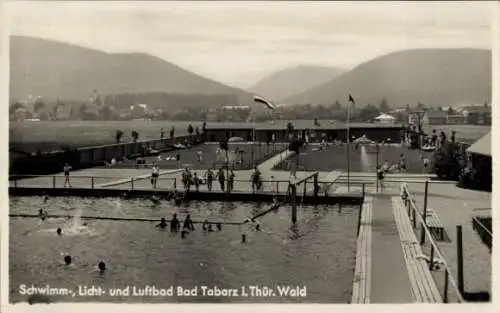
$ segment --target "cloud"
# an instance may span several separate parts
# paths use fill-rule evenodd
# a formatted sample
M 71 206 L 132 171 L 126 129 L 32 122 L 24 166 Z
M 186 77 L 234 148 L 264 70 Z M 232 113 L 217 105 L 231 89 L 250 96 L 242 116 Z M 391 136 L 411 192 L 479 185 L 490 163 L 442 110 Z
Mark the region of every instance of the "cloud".
M 329 66 L 352 67 L 379 55 L 398 50 L 425 47 L 469 47 L 490 48 L 490 17 L 491 3 L 455 2 L 289 2 L 203 2 L 199 3 L 161 2 L 14 2 L 8 4 L 11 18 L 11 34 L 33 36 L 62 41 L 110 52 L 138 51 L 152 54 L 203 75 L 226 83 L 260 79 L 255 75 L 266 75 L 278 68 L 308 64 Z

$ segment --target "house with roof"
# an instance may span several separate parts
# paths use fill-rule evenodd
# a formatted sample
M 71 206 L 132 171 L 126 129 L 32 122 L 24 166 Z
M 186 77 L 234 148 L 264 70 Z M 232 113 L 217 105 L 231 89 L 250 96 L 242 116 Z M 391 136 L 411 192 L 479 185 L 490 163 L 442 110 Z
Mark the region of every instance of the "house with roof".
M 423 119 L 423 123 L 429 125 L 442 125 L 447 124 L 447 116 L 446 112 L 440 111 L 427 111 L 424 116 Z
M 375 123 L 380 124 L 394 124 L 396 118 L 391 115 L 383 113 L 378 116 L 374 118 Z

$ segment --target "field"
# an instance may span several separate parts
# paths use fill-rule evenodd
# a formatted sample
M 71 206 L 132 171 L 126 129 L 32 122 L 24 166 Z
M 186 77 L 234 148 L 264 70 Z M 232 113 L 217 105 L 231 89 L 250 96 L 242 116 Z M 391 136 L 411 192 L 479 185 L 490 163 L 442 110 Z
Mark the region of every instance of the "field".
M 218 156 L 216 152 L 220 146 L 216 144 L 202 144 L 189 149 L 173 151 L 161 154 L 161 160 L 154 156 L 144 158 L 148 168 L 151 168 L 151 164 L 155 161 L 158 163 L 161 170 L 168 169 L 177 169 L 183 167 L 188 167 L 192 169 L 198 169 L 219 168 L 225 165 L 225 152 Z M 229 143 L 229 154 L 230 160 L 234 159 L 239 160 L 241 157 L 242 163 L 236 163 L 230 167 L 239 170 L 244 170 L 253 168 L 254 164 L 259 163 L 279 153 L 286 145 L 274 145 L 258 144 L 252 145 L 237 143 Z M 128 160 L 114 166 L 114 168 L 124 168 L 129 169 L 135 167 L 136 160 Z M 175 159 L 175 155 L 177 151 L 179 152 L 180 158 L 179 163 Z M 201 162 L 198 161 L 198 152 L 201 152 L 202 158 Z M 236 149 L 242 152 L 235 153 Z
M 182 136 L 187 134 L 187 125 L 190 123 L 195 127 L 201 128 L 202 122 L 154 121 L 150 122 L 138 121 L 61 121 L 59 122 L 10 122 L 9 129 L 9 134 L 10 148 L 30 152 L 34 152 L 38 149 L 45 151 L 57 150 L 63 145 L 68 145 L 74 147 L 78 147 L 107 144 L 115 142 L 115 138 L 116 130 L 121 129 L 124 133 L 122 140 L 126 142 L 132 140 L 131 133 L 135 130 L 140 134 L 139 139 L 154 139 L 160 137 L 160 128 L 164 129 L 166 137 L 170 137 L 169 132 L 173 125 L 175 128 L 175 136 Z
M 138 121 L 79 121 L 39 122 L 10 122 L 9 127 L 9 134 L 10 148 L 30 152 L 36 152 L 37 148 L 43 151 L 49 151 L 59 149 L 63 145 L 68 145 L 74 147 L 97 145 L 112 143 L 115 141 L 115 134 L 117 129 L 124 131 L 123 141 L 131 141 L 131 132 L 135 130 L 140 134 L 140 139 L 150 139 L 159 138 L 160 134 L 160 129 L 164 128 L 165 136 L 169 137 L 170 127 L 175 126 L 175 136 L 187 135 L 187 126 L 190 122 L 194 127 L 197 126 L 201 128 L 202 122 L 198 121 L 189 122 L 185 121 L 154 121 L 150 122 Z M 429 133 L 435 128 L 438 132 L 443 131 L 449 136 L 452 130 L 457 131 L 457 140 L 471 143 L 477 140 L 490 131 L 491 127 L 486 126 L 466 125 L 433 125 L 423 129 Z M 210 125 L 219 124 L 214 122 L 210 122 Z
M 299 166 L 300 170 L 311 171 L 332 171 L 334 170 L 347 171 L 348 166 L 347 151 L 347 147 L 343 145 L 341 146 L 331 146 L 322 151 L 318 151 L 318 146 L 310 146 L 303 149 L 299 159 Z M 390 164 L 398 162 L 402 153 L 404 156 L 406 167 L 406 172 L 411 173 L 425 173 L 423 165 L 422 156 L 427 156 L 432 162 L 432 153 L 406 149 L 402 147 L 396 146 L 381 145 L 379 148 L 378 164 L 382 166 L 386 160 Z M 376 150 L 376 146 L 359 146 L 357 149 L 353 144 L 351 147 L 349 162 L 351 171 L 356 172 L 375 172 L 377 161 Z M 277 169 L 287 169 L 287 162 L 283 162 L 278 165 Z
M 469 125 L 424 125 L 424 131 L 429 134 L 431 134 L 434 128 L 438 133 L 442 131 L 449 137 L 452 131 L 456 131 L 456 137 L 457 141 L 471 144 L 473 143 L 491 131 L 491 126 Z

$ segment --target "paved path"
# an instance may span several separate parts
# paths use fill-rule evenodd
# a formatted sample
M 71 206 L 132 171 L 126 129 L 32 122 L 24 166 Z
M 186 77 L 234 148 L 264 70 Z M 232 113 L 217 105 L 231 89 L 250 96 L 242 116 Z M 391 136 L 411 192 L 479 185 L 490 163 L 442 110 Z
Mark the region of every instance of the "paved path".
M 370 299 L 371 303 L 412 303 L 411 286 L 406 265 L 402 251 L 398 229 L 395 222 L 392 207 L 392 202 L 390 197 L 381 196 L 373 197 L 372 208 L 372 241 L 371 256 L 372 260 L 371 275 L 371 295 Z

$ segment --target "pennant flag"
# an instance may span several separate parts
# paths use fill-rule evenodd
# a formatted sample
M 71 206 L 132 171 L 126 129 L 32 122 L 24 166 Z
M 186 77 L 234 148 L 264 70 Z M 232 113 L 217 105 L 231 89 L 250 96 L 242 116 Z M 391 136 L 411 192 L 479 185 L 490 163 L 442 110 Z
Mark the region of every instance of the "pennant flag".
M 258 103 L 264 104 L 268 109 L 273 110 L 276 108 L 276 105 L 270 101 L 265 99 L 262 97 L 258 96 L 254 96 L 254 101 Z
M 349 102 L 353 102 L 351 103 L 355 104 L 355 101 L 353 97 L 351 97 L 353 96 L 349 94 Z

